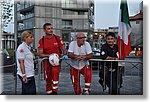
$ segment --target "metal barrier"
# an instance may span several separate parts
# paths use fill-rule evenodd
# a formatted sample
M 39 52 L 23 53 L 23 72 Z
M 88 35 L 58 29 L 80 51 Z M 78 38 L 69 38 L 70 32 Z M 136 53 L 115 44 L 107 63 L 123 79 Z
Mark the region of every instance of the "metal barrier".
M 46 58 L 39 58 L 38 61 L 38 94 L 40 94 L 41 85 L 42 75 L 42 67 L 43 69 L 42 61 L 47 60 L 48 60 L 48 57 L 44 57 Z
M 3 70 L 2 76 L 3 74 L 3 78 L 5 75 L 4 76 L 4 71 L 5 69 L 3 68 L 9 68 L 9 69 L 12 68 L 14 69 L 10 69 L 14 71 L 11 73 L 13 77 L 12 76 L 13 81 L 12 85 L 13 83 L 13 90 L 9 90 L 14 92 L 11 93 L 17 94 L 17 76 L 16 71 L 17 73 L 16 67 L 16 63 L 13 63 L 13 64 L 2 66 L 1 67 L 2 71 Z M 4 79 L 3 82 L 4 84 L 5 80 L 4 77 L 3 79 Z M 4 90 L 5 91 L 6 90 L 2 89 L 5 94 Z M 7 81 L 9 81 L 8 79 Z M 7 69 L 7 70 L 8 70 L 8 69 Z
M 135 68 L 139 71 L 137 71 L 137 76 L 141 78 L 142 78 L 142 73 L 141 71 L 141 75 L 138 67 L 139 63 L 141 66 L 143 63 L 142 61 L 124 60 L 108 60 L 94 59 L 90 59 L 91 68 L 92 68 L 94 73 L 95 71 L 97 75 L 95 76 L 98 77 L 99 77 L 99 72 L 101 68 L 101 66 L 100 62 L 104 62 L 106 65 L 106 62 L 112 62 L 110 63 L 117 62 L 119 63 L 119 67 L 116 69 L 118 69 L 117 82 L 120 83 L 119 81 L 120 81 L 118 77 L 119 77 L 121 73 L 123 76 L 133 76 L 132 73 L 129 75 L 128 69 L 129 70 L 130 68 L 130 70 Z M 42 61 L 47 59 L 49 58 L 44 58 L 37 60 L 39 61 L 38 65 L 39 64 L 38 66 L 41 66 L 41 67 L 38 68 L 38 74 L 39 72 L 38 77 L 38 94 L 40 94 L 41 85 L 41 81 L 42 77 L 41 78 L 42 72 L 42 68 L 41 68 L 42 66 Z M 125 88 L 123 93 L 123 90 L 120 90 L 121 87 L 123 87 L 119 85 L 121 84 L 117 84 L 117 91 L 118 93 L 116 94 L 129 94 L 124 92 L 127 90 Z M 111 72 L 110 89 L 108 90 L 112 90 L 112 70 Z M 94 69 L 93 67 L 93 63 L 94 63 L 97 62 L 97 69 Z M 69 63 L 69 62 L 65 64 L 67 65 L 63 66 L 64 67 L 68 66 L 66 67 L 68 67 Z M 105 70 L 104 72 L 104 79 L 105 77 Z M 66 71 L 67 73 L 69 69 L 66 70 L 66 69 L 65 69 Z M 104 85 L 106 85 L 105 81 L 104 80 Z M 141 85 L 144 83 L 140 82 Z M 132 92 L 128 93 L 131 94 L 132 94 Z M 142 94 L 142 92 L 138 93 L 141 94 Z M 130 87 L 129 85 L 126 86 Z M 110 91 L 111 92 L 107 94 L 109 94 L 112 92 Z M 133 80 L 132 80 L 133 82 L 135 81 Z M 102 90 L 105 91 L 105 89 Z M 130 66 L 129 68 L 127 67 Z M 62 67 L 62 65 L 60 66 Z M 112 69 L 112 66 L 111 67 Z M 121 72 L 122 71 L 124 72 Z
M 111 93 L 112 87 L 112 75 L 113 71 L 112 69 L 112 65 L 114 62 L 118 62 L 117 73 L 117 94 L 132 94 L 132 92 L 131 92 L 125 93 L 126 89 L 125 88 L 123 93 L 123 90 L 120 90 L 121 86 L 122 87 L 120 83 L 120 77 L 127 76 L 129 76 L 126 78 L 130 78 L 132 79 L 132 77 L 136 76 L 140 79 L 139 81 L 139 85 L 141 85 L 140 89 L 137 89 L 141 91 L 138 93 L 134 93 L 137 94 L 143 94 L 143 90 L 142 89 L 143 85 L 142 81 L 143 83 L 142 79 L 143 81 L 143 63 L 142 61 L 126 60 L 110 60 L 94 59 L 89 60 L 91 61 L 91 68 L 93 68 L 93 64 L 93 63 L 97 65 L 95 66 L 94 65 L 94 69 L 99 70 L 97 71 L 100 72 L 101 67 L 102 69 L 101 62 L 105 63 L 104 64 L 104 85 L 106 85 L 105 78 L 106 77 L 105 70 L 106 66 L 105 68 L 107 62 L 110 62 L 111 64 L 110 71 L 111 69 L 110 85 L 109 94 Z M 133 82 L 134 86 L 135 85 L 134 80 L 130 80 Z M 131 86 L 127 85 L 129 83 L 126 83 L 127 88 L 128 87 L 129 87 Z M 125 83 L 126 82 L 122 83 L 123 84 L 125 84 Z M 95 68 L 97 66 L 97 69 Z M 102 90 L 105 91 L 105 89 Z M 135 69 L 136 67 L 136 71 Z M 132 89 L 130 90 L 132 91 Z M 95 63 L 96 62 L 98 63 Z
M 99 78 L 99 72 L 102 67 L 101 66 L 101 62 L 117 62 L 122 65 L 117 68 L 122 70 L 123 82 L 123 87 L 120 86 L 120 84 L 117 84 L 118 90 L 118 94 L 125 95 L 142 95 L 143 93 L 143 63 L 142 61 L 130 60 L 107 60 L 95 59 L 91 59 L 90 61 L 91 67 L 93 70 L 93 80 L 91 85 L 92 85 L 91 89 L 92 89 L 91 93 L 94 94 L 101 95 L 99 94 L 105 95 L 109 94 L 108 91 L 109 90 L 102 90 L 102 88 L 98 82 Z M 65 86 L 60 89 L 64 89 L 59 93 L 64 94 L 65 94 L 66 91 L 67 94 L 71 94 L 73 93 L 73 89 L 72 84 L 70 79 L 69 70 L 70 63 L 68 59 L 67 61 L 62 61 L 61 66 L 63 70 L 61 73 L 60 77 L 65 80 L 60 80 L 60 86 Z M 44 85 L 43 82 L 43 73 L 42 62 L 43 60 L 47 60 L 49 58 L 38 58 L 37 61 L 38 61 L 36 71 L 37 69 L 37 74 L 35 75 L 37 84 L 37 94 L 41 94 L 42 91 L 45 91 L 41 88 L 46 87 L 44 82 Z M 14 94 L 18 94 L 17 91 L 17 90 L 21 91 L 21 84 L 18 80 L 17 82 L 16 69 L 14 72 L 14 77 L 10 79 L 10 81 L 14 80 L 12 84 L 13 86 L 13 88 L 11 88 L 9 87 L 11 83 L 9 83 L 8 88 L 8 90 L 14 89 L 11 91 L 14 91 Z M 7 87 L 7 82 L 9 82 L 9 80 L 8 79 L 6 83 L 6 81 L 4 78 L 4 82 Z M 13 64 L 14 67 L 17 67 L 15 66 L 17 65 Z M 111 84 L 112 82 L 112 77 L 111 79 Z M 104 85 L 106 84 L 104 81 Z M 67 74 L 67 77 L 63 77 L 66 76 Z M 96 66 L 93 65 L 96 64 Z M 5 74 L 4 77 L 5 79 Z M 118 71 L 120 71 L 119 69 Z M 65 75 L 64 73 L 65 71 Z M 111 86 L 110 88 L 112 88 Z M 95 68 L 96 67 L 98 68 Z M 62 75 L 64 76 L 61 76 Z M 119 83 L 119 80 L 118 81 Z M 63 81 L 65 82 L 62 82 Z M 66 88 L 67 87 L 69 88 Z

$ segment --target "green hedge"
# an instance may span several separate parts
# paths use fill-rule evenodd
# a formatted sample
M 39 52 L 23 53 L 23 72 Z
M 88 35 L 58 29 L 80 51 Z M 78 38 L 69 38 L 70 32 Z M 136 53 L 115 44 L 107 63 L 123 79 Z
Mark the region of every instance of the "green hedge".
M 15 53 L 14 49 L 7 49 L 8 53 L 9 53 L 10 57 L 14 57 L 14 53 Z

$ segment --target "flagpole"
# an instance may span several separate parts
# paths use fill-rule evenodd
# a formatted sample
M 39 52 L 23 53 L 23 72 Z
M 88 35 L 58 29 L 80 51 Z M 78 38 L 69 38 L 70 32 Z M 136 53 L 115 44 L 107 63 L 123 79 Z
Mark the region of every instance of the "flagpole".
M 123 50 L 122 52 L 123 48 L 123 42 L 121 38 L 120 43 L 120 60 L 124 60 L 122 59 L 123 57 L 122 58 L 123 55 Z
M 121 52 L 122 54 L 121 43 L 122 41 L 120 39 L 119 51 L 120 49 L 119 56 L 119 60 L 121 60 Z

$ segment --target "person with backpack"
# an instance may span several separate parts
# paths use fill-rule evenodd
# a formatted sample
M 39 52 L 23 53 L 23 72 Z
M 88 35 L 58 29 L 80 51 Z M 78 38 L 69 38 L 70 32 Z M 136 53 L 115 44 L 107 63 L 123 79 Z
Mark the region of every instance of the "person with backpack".
M 60 37 L 60 36 L 53 34 L 53 28 L 51 23 L 46 23 L 43 25 L 43 29 L 45 33 L 45 36 L 39 40 L 38 53 L 39 56 L 42 57 L 49 57 L 51 53 L 52 54 L 54 53 L 56 54 L 60 57 L 58 58 L 66 59 L 68 58 L 67 54 L 67 50 L 65 48 L 64 43 Z M 47 95 L 52 95 L 50 94 L 57 95 L 58 93 L 58 83 L 59 79 L 60 65 L 54 66 L 49 63 L 49 60 L 45 60 L 43 61 L 44 69 L 44 77 L 46 81 L 46 91 Z M 61 51 L 63 55 L 62 57 L 61 55 Z

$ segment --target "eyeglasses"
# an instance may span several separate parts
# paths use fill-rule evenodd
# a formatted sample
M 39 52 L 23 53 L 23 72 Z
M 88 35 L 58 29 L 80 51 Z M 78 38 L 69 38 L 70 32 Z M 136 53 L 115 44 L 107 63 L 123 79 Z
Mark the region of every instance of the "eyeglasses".
M 87 37 L 77 37 L 77 39 L 82 39 Z

